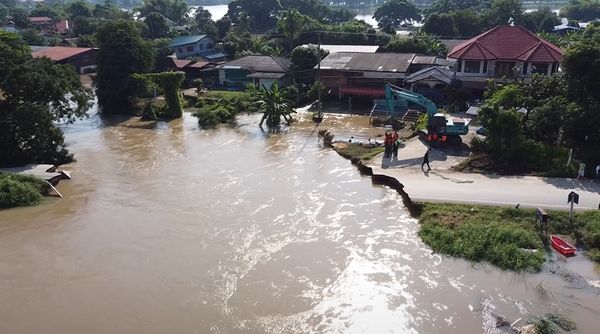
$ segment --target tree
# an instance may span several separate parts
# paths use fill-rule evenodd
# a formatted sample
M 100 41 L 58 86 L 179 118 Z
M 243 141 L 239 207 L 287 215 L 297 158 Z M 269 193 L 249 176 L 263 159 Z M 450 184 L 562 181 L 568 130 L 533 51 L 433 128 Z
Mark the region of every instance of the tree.
M 314 77 L 313 72 L 314 67 L 316 66 L 319 60 L 327 56 L 328 52 L 322 49 L 319 50 L 316 45 L 309 44 L 308 46 L 299 46 L 293 49 L 291 53 L 290 59 L 292 62 L 291 68 L 294 73 L 294 76 L 296 80 L 306 84 L 312 82 Z
M 211 36 L 218 36 L 218 29 L 216 23 L 212 19 L 212 14 L 208 10 L 201 8 L 203 7 L 198 7 L 195 14 L 194 21 L 196 28 L 201 34 L 205 34 Z
M 273 128 L 280 125 L 282 119 L 289 125 L 293 120 L 291 116 L 295 111 L 292 107 L 292 102 L 285 98 L 283 92 L 279 90 L 277 82 L 274 82 L 270 90 L 263 86 L 258 92 L 258 101 L 257 103 L 259 111 L 263 113 L 263 115 L 260 121 L 259 125 L 261 128 L 265 120 L 268 127 Z
M 35 8 L 31 11 L 30 16 L 45 16 L 50 18 L 54 20 L 58 20 L 64 18 L 65 14 L 61 7 L 56 5 L 52 6 L 48 6 L 48 5 L 42 3 L 38 3 Z
M 481 33 L 483 29 L 482 28 L 481 19 L 479 15 L 474 11 L 470 9 L 464 9 L 451 12 L 454 22 L 456 28 L 458 33 L 462 37 L 472 37 L 477 35 Z
M 454 37 L 458 35 L 458 32 L 455 26 L 455 23 L 452 15 L 443 13 L 439 14 L 433 14 L 427 17 L 422 27 L 423 31 L 429 34 L 440 36 L 449 37 Z
M 283 8 L 281 4 L 278 0 L 234 0 L 228 4 L 228 13 L 227 13 L 233 24 L 240 24 L 244 20 L 251 20 L 255 25 L 255 29 L 262 31 L 269 29 L 275 26 L 277 13 Z
M 570 19 L 573 19 L 585 21 L 590 21 L 600 17 L 600 1 L 596 0 L 570 0 L 567 6 L 563 7 L 560 12 L 561 17 L 566 17 Z
M 216 23 L 218 33 L 218 37 L 221 38 L 225 37 L 230 30 L 232 25 L 232 20 L 226 15 L 219 19 Z
M 140 74 L 136 73 L 132 75 L 133 79 L 143 81 L 150 81 L 159 86 L 164 92 L 164 94 L 166 105 L 161 114 L 165 117 L 170 118 L 178 118 L 182 116 L 183 108 L 182 96 L 180 88 L 185 78 L 185 72 L 162 72 L 160 73 L 156 73 Z
M 185 24 L 188 20 L 188 16 L 189 9 L 185 1 L 181 0 L 144 0 L 142 5 L 139 9 L 140 17 L 145 17 L 154 12 L 157 13 L 161 13 L 165 17 L 179 24 Z
M 137 87 L 136 82 L 130 77 L 134 73 L 147 73 L 152 68 L 154 55 L 151 45 L 143 40 L 137 27 L 134 22 L 123 20 L 108 21 L 100 27 L 96 35 L 99 48 L 98 56 L 97 75 L 95 80 L 96 90 L 99 104 L 103 113 L 132 113 L 133 99 L 136 95 Z
M 417 21 L 421 19 L 419 11 L 415 5 L 407 0 L 386 0 L 381 6 L 377 8 L 373 16 L 377 21 L 380 28 L 387 26 L 395 28 L 399 27 L 404 21 Z
M 592 42 L 586 41 L 579 43 L 568 49 L 563 59 L 562 66 L 570 93 L 573 98 L 578 101 L 587 102 L 591 101 L 600 102 L 600 91 L 597 87 L 597 81 L 600 76 L 600 62 L 597 60 L 600 59 L 600 44 Z
M 71 65 L 58 65 L 45 58 L 31 58 L 28 47 L 20 43 L 17 35 L 0 31 L 0 89 L 3 93 L 0 103 L 0 166 L 22 165 L 35 162 L 60 164 L 70 161 L 71 157 L 65 147 L 62 131 L 54 126 L 53 121 L 64 120 L 71 121 L 84 115 L 89 108 L 92 95 L 90 90 L 82 87 L 77 74 Z
M 68 16 L 69 20 L 74 20 L 77 18 L 90 18 L 92 15 L 92 8 L 88 1 L 78 0 L 67 5 L 66 9 L 65 9 Z
M 437 13 L 449 13 L 454 11 L 470 9 L 473 10 L 479 9 L 483 5 L 483 1 L 479 0 L 437 0 L 430 5 L 425 9 L 424 13 L 426 17 L 432 14 Z
M 152 12 L 147 15 L 144 19 L 144 23 L 147 25 L 148 29 L 147 37 L 152 39 L 161 38 L 167 37 L 169 33 L 169 27 L 165 18 L 162 14 L 156 12 Z
M 280 12 L 279 18 L 277 22 L 277 29 L 279 33 L 283 35 L 285 41 L 288 47 L 288 50 L 292 48 L 296 41 L 302 31 L 304 24 L 310 19 L 304 15 L 300 14 L 301 13 L 293 9 Z
M 523 12 L 522 6 L 520 0 L 494 0 L 491 4 L 490 9 L 486 12 L 484 16 L 484 20 L 487 24 L 488 27 L 493 27 L 499 25 L 504 25 L 511 24 L 517 22 L 522 18 Z
M 354 19 L 355 15 L 354 13 L 349 10 L 345 8 L 336 8 L 334 9 L 328 9 L 327 15 L 326 16 L 324 20 L 327 24 L 334 24 L 332 25 L 338 24 L 349 21 Z

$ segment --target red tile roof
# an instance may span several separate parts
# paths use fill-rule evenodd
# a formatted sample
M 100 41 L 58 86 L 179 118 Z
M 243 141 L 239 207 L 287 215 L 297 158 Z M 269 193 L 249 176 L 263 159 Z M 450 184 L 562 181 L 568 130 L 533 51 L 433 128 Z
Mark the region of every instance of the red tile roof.
M 60 61 L 91 50 L 92 48 L 68 47 L 54 46 L 56 47 L 50 47 L 39 50 L 32 53 L 32 57 L 37 58 L 45 57 L 49 58 L 54 61 Z
M 562 52 L 558 47 L 544 40 L 520 26 L 497 26 L 454 47 L 448 55 L 449 58 L 460 59 L 487 60 L 501 59 L 502 60 L 515 60 L 535 62 L 559 62 L 562 57 Z

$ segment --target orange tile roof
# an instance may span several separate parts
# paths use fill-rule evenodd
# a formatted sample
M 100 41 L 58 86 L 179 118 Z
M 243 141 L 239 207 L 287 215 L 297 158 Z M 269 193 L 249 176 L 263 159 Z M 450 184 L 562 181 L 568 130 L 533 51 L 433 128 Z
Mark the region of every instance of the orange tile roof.
M 56 47 L 50 47 L 39 50 L 32 53 L 32 57 L 37 58 L 45 57 L 49 58 L 54 61 L 60 61 L 88 51 L 93 49 L 92 48 L 70 47 L 54 46 Z

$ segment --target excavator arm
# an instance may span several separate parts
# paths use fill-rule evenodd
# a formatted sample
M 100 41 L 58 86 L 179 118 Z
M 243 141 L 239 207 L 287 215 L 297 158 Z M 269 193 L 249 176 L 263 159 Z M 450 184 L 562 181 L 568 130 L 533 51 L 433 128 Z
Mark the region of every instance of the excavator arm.
M 390 111 L 393 111 L 394 103 L 394 96 L 412 102 L 425 108 L 429 116 L 435 115 L 438 111 L 438 110 L 434 102 L 428 99 L 422 95 L 408 90 L 406 90 L 388 83 L 385 87 L 385 94 L 386 102 Z

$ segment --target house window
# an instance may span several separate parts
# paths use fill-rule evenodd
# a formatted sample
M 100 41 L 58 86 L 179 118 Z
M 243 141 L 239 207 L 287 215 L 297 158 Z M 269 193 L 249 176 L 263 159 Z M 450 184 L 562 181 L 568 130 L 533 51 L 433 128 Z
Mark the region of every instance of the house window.
M 527 75 L 528 68 L 528 64 L 526 61 L 523 66 L 522 74 L 525 75 Z
M 456 64 L 456 70 L 457 72 L 461 72 L 462 68 L 462 61 L 460 60 L 458 60 Z
M 212 43 L 208 43 L 207 46 L 207 50 L 213 49 L 213 44 Z
M 559 63 L 553 63 L 551 73 L 555 73 L 559 71 L 558 70 Z
M 199 50 L 203 50 L 204 49 L 204 45 L 202 44 L 198 44 L 198 48 Z
M 483 64 L 483 73 L 487 73 L 488 66 L 488 62 L 486 61 L 484 61 Z
M 465 61 L 464 68 L 464 72 L 467 73 L 480 73 L 480 61 Z
M 187 52 L 193 52 L 194 51 L 194 47 L 193 46 L 189 46 L 185 49 L 187 49 Z
M 533 73 L 537 73 L 545 75 L 548 73 L 549 64 L 547 63 L 534 63 L 532 67 L 532 71 Z
M 177 51 L 179 53 L 183 53 L 183 49 L 182 48 L 178 48 Z

